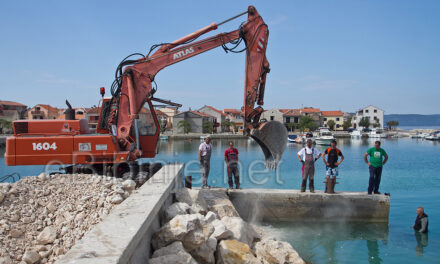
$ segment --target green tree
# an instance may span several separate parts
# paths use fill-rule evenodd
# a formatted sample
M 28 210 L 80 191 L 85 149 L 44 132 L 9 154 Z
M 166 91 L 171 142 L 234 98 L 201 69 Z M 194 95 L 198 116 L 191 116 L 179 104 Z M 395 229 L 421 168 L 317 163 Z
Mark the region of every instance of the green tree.
M 362 117 L 359 123 L 359 126 L 363 127 L 367 127 L 367 129 L 370 125 L 370 121 L 369 118 L 365 117 Z
M 350 117 L 346 119 L 343 123 L 343 129 L 346 130 L 352 126 L 352 118 Z
M 12 131 L 12 122 L 4 119 L 0 119 L 0 131 L 1 133 L 5 133 L 7 130 L 8 132 Z
M 391 129 L 395 129 L 399 124 L 399 122 L 394 120 L 390 120 L 392 121 L 388 121 L 386 124 L 388 128 L 389 127 Z
M 301 131 L 305 131 L 307 128 L 309 131 L 313 131 L 317 129 L 318 127 L 318 126 L 315 121 L 314 121 L 312 117 L 308 116 L 301 116 L 299 119 L 298 127 Z
M 182 120 L 178 122 L 178 128 L 182 128 L 185 134 L 189 133 L 191 129 L 191 125 L 186 120 Z
M 330 120 L 327 122 L 327 126 L 330 130 L 334 130 L 334 128 L 336 124 L 334 120 Z
M 222 131 L 226 132 L 230 132 L 230 129 L 232 125 L 232 122 L 228 120 L 225 121 L 221 123 Z
M 214 128 L 214 123 L 210 121 L 206 121 L 204 122 L 203 122 L 202 126 L 204 134 L 205 133 L 209 133 L 211 134 L 213 132 Z
M 231 124 L 235 133 L 237 133 L 239 129 L 239 127 L 233 122 L 231 122 Z
M 375 123 L 373 125 L 374 128 L 376 128 L 380 127 L 380 120 L 377 118 Z

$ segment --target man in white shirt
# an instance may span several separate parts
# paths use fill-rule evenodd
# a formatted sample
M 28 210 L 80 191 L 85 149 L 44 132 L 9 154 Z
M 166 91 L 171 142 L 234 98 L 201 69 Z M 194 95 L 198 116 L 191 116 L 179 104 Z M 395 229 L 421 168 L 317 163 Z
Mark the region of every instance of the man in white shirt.
M 314 183 L 315 161 L 319 159 L 321 155 L 320 151 L 312 146 L 312 140 L 307 138 L 306 147 L 302 148 L 297 154 L 299 161 L 303 164 L 302 169 L 302 177 L 301 192 L 305 192 L 307 183 L 307 178 L 309 178 L 309 189 L 311 193 L 314 193 Z
M 200 144 L 198 154 L 201 168 L 202 172 L 202 188 L 209 188 L 208 184 L 207 186 L 207 181 L 209 173 L 210 167 L 210 161 L 212 149 L 212 145 L 210 143 L 211 139 L 208 135 L 208 137 L 206 137 L 204 142 Z

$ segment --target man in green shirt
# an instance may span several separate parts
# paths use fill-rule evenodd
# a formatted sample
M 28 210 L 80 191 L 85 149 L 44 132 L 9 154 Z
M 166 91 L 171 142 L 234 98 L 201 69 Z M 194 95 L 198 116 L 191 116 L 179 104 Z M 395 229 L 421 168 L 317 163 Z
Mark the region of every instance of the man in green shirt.
M 364 155 L 364 160 L 369 167 L 370 178 L 369 179 L 368 194 L 372 194 L 373 191 L 376 194 L 380 194 L 379 189 L 380 182 L 381 180 L 382 168 L 388 160 L 388 156 L 384 149 L 379 146 L 381 145 L 380 141 L 376 141 L 375 146 L 367 150 L 367 151 Z M 369 161 L 366 157 L 370 156 Z

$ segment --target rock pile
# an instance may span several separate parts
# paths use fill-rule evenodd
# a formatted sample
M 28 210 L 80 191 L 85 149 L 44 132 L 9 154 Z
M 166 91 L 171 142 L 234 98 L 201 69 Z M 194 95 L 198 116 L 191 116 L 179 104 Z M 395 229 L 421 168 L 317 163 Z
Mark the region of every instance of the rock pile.
M 162 226 L 153 236 L 152 241 L 154 252 L 148 263 L 153 264 L 173 263 L 178 264 L 194 264 L 198 263 L 215 264 L 237 264 L 242 263 L 257 264 L 272 264 L 305 263 L 289 243 L 279 241 L 269 236 L 260 228 L 246 222 L 240 217 L 224 189 L 196 190 L 182 188 L 176 194 L 176 202 L 166 209 L 162 217 L 163 221 Z
M 134 190 L 136 185 L 134 181 L 94 175 L 76 174 L 67 175 L 63 174 L 49 175 L 43 173 L 36 177 L 26 177 L 13 184 L 0 184 L 0 264 L 19 263 L 27 264 L 42 263 L 54 263 L 59 256 L 67 252 L 89 230 L 103 219 L 110 211 L 114 207 L 128 197 Z

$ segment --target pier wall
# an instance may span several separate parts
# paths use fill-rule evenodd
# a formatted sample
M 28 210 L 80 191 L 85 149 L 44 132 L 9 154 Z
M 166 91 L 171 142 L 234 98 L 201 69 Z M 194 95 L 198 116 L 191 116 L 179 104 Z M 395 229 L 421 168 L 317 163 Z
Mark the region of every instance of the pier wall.
M 241 190 L 230 190 L 229 197 L 242 218 L 247 221 L 349 221 L 372 222 L 388 222 L 390 206 L 390 197 L 385 195 L 368 195 L 367 193 L 353 192 L 344 192 L 333 194 L 328 194 L 318 191 L 314 193 L 307 192 L 303 193 L 297 190 L 257 189 L 245 189 Z

